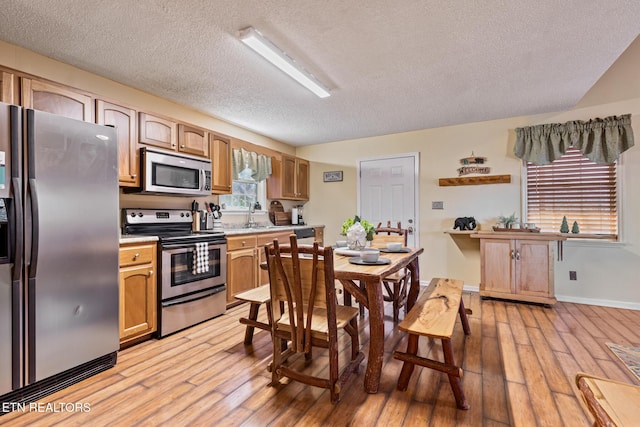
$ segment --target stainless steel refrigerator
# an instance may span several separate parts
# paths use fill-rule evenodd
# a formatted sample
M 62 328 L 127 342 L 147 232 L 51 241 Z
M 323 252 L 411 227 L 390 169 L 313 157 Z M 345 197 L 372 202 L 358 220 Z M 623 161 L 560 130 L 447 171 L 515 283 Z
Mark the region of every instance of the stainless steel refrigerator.
M 25 402 L 32 401 L 114 365 L 119 344 L 119 296 L 118 249 L 119 243 L 117 145 L 115 129 L 41 112 L 0 103 L 0 402 Z

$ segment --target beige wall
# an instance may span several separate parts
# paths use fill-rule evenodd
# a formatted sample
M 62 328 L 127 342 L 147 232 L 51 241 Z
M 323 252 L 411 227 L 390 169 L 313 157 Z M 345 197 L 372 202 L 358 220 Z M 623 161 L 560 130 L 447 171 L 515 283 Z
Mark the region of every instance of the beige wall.
M 358 159 L 412 152 L 420 152 L 420 243 L 426 250 L 420 261 L 421 276 L 425 281 L 432 277 L 445 276 L 463 279 L 467 285 L 478 286 L 480 278 L 479 243 L 465 236 L 449 236 L 443 232 L 451 227 L 455 218 L 461 216 L 475 216 L 482 228 L 487 229 L 496 222 L 498 216 L 516 212 L 520 218 L 522 214 L 521 186 L 522 164 L 513 154 L 516 127 L 632 113 L 634 134 L 640 139 L 640 98 L 615 102 L 605 98 L 601 104 L 564 112 L 506 119 L 317 145 L 298 147 L 297 155 L 311 160 L 311 199 L 305 206 L 307 221 L 326 223 L 325 242 L 332 243 L 336 240 L 343 220 L 356 213 L 357 203 L 356 163 Z M 555 278 L 557 297 L 562 300 L 640 308 L 640 224 L 640 193 L 635 186 L 640 180 L 640 147 L 634 147 L 622 156 L 621 168 L 622 178 L 622 204 L 621 227 L 624 240 L 620 243 L 590 242 L 579 241 L 565 243 L 564 261 L 556 263 Z M 446 187 L 438 187 L 438 178 L 456 176 L 460 158 L 472 154 L 486 157 L 492 174 L 511 174 L 511 184 Z M 339 183 L 323 183 L 322 171 L 344 170 L 344 181 Z M 444 210 L 431 210 L 431 201 L 444 201 Z M 578 281 L 568 281 L 570 269 L 577 271 Z M 612 81 L 604 77 L 600 80 L 611 86 Z M 636 63 L 627 58 L 624 63 Z
M 311 200 L 305 204 L 305 218 L 308 224 L 326 224 L 325 237 L 326 243 L 333 243 L 337 238 L 342 221 L 356 212 L 357 204 L 356 159 L 410 152 L 420 152 L 420 242 L 426 252 L 421 258 L 421 272 L 424 281 L 434 276 L 448 276 L 463 279 L 468 285 L 477 286 L 480 280 L 478 242 L 464 237 L 452 237 L 444 233 L 458 216 L 475 216 L 483 228 L 491 227 L 498 216 L 515 212 L 521 216 L 521 162 L 513 156 L 514 129 L 519 126 L 632 113 L 636 135 L 640 135 L 640 98 L 636 75 L 640 52 L 637 40 L 588 94 L 578 108 L 571 111 L 469 124 L 318 145 L 294 148 L 185 107 L 0 41 L 0 65 L 36 75 L 98 94 L 251 142 L 311 160 Z M 564 261 L 556 264 L 556 293 L 561 299 L 588 302 L 596 302 L 640 308 L 640 266 L 640 227 L 635 219 L 640 218 L 640 193 L 633 187 L 640 178 L 640 148 L 634 147 L 623 156 L 622 222 L 623 242 L 618 244 L 594 243 L 566 243 Z M 438 178 L 456 176 L 459 159 L 472 153 L 487 157 L 493 174 L 511 174 L 511 184 L 450 187 L 438 187 Z M 121 206 L 156 207 L 162 205 L 173 207 L 188 207 L 191 199 L 122 195 Z M 324 184 L 321 173 L 332 170 L 344 170 L 344 181 Z M 444 201 L 444 210 L 431 210 L 431 201 Z M 578 281 L 568 281 L 568 270 L 578 271 Z

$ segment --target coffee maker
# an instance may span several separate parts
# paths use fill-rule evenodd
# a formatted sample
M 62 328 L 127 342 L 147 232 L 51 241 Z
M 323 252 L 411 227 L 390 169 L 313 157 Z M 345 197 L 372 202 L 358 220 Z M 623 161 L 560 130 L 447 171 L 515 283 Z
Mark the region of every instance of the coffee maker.
M 292 224 L 295 225 L 303 225 L 305 224 L 303 218 L 303 205 L 298 205 L 292 208 Z

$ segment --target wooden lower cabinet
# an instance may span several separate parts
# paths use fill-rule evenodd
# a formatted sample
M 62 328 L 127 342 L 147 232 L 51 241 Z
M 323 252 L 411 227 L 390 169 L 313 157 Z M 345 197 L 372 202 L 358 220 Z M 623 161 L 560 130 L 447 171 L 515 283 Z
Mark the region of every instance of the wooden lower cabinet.
M 480 295 L 484 296 L 539 303 L 548 304 L 556 304 L 556 299 L 554 293 L 554 279 L 555 247 L 557 240 L 564 240 L 551 232 L 549 236 L 541 234 L 514 238 L 510 236 L 500 236 L 501 232 L 473 235 L 481 240 L 480 246 L 481 254 L 481 274 Z
M 288 242 L 288 236 L 294 231 L 280 231 L 280 232 L 245 234 L 227 237 L 227 306 L 232 305 L 238 301 L 233 296 L 239 293 L 254 288 L 269 282 L 268 272 L 259 268 L 260 264 L 264 258 L 264 245 L 277 239 L 281 242 Z
M 258 274 L 257 251 L 255 247 L 227 252 L 227 304 L 232 303 L 236 301 L 234 297 L 235 294 L 251 289 L 256 286 Z
M 120 246 L 120 271 L 119 275 L 120 297 L 120 345 L 134 341 L 138 341 L 146 337 L 150 337 L 157 329 L 157 311 L 156 244 L 128 244 Z

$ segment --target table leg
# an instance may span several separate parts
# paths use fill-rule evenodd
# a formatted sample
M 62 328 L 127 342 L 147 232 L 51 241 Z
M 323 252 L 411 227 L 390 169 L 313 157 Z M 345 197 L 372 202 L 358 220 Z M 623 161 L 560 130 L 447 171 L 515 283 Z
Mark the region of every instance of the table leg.
M 407 311 L 411 310 L 411 309 L 417 300 L 420 292 L 420 285 L 419 264 L 418 257 L 415 257 L 407 266 L 411 274 L 411 282 L 407 297 L 406 306 Z
M 376 282 L 369 282 L 365 284 L 368 302 L 370 335 L 369 354 L 364 382 L 365 391 L 369 393 L 377 393 L 379 386 L 384 355 L 384 305 L 382 287 L 382 283 Z

